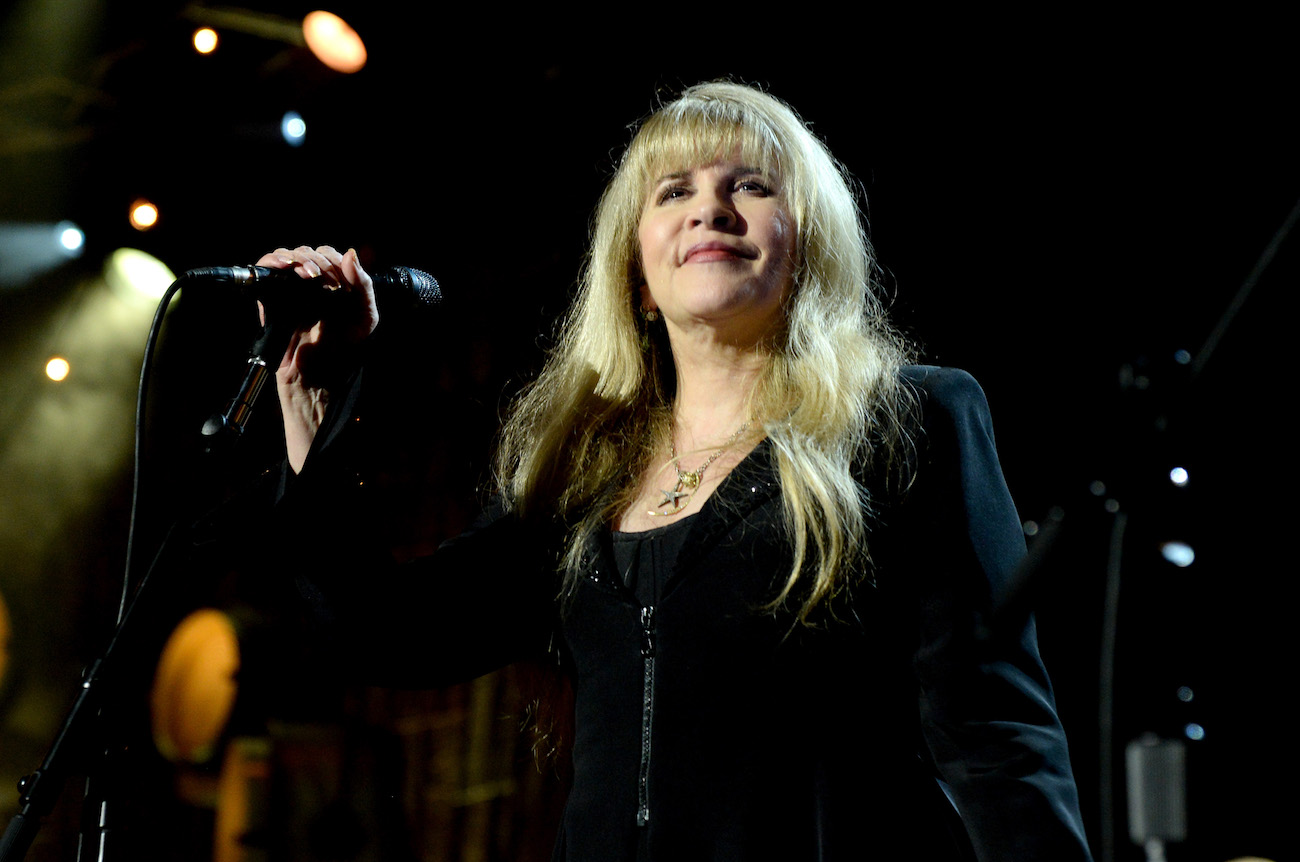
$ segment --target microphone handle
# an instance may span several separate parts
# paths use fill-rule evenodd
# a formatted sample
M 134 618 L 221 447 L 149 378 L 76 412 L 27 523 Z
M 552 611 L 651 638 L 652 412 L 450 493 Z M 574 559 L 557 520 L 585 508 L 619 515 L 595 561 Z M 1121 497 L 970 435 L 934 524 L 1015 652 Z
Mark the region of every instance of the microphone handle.
M 372 274 L 372 282 L 377 296 L 401 297 L 400 302 L 413 307 L 431 307 L 442 302 L 442 295 L 439 283 L 433 276 L 421 270 L 407 267 L 392 267 Z M 252 286 L 251 290 L 240 291 L 259 299 L 266 298 L 260 285 L 278 282 L 288 285 L 298 284 L 315 285 L 317 281 L 300 279 L 292 269 L 275 269 L 258 266 L 233 266 L 229 267 L 206 267 L 187 271 L 181 278 L 189 280 L 207 280 L 236 284 L 242 287 Z

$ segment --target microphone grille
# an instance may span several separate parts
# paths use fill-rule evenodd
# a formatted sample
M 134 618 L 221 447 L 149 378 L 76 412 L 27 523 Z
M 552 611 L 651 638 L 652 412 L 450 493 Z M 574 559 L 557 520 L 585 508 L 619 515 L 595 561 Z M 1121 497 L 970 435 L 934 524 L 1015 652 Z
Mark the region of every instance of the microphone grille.
M 424 271 L 405 267 L 399 268 L 401 282 L 414 298 L 417 304 L 429 307 L 439 304 L 442 300 L 442 293 L 438 282 L 433 276 Z

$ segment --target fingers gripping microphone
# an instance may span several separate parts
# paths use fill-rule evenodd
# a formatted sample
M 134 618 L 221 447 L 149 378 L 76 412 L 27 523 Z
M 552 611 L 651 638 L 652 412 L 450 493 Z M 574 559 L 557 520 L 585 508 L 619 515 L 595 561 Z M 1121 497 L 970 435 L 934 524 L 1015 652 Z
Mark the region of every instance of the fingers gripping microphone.
M 211 267 L 186 271 L 183 279 L 225 282 L 238 285 L 241 293 L 262 302 L 266 310 L 263 334 L 251 348 L 247 374 L 238 392 L 223 413 L 215 414 L 204 424 L 202 433 L 209 441 L 209 452 L 223 441 L 236 439 L 241 436 L 257 396 L 283 354 L 295 329 L 310 326 L 325 315 L 331 301 L 335 301 L 341 292 L 329 289 L 316 280 L 303 279 L 291 270 L 252 266 Z M 442 296 L 437 280 L 423 271 L 402 267 L 395 267 L 371 275 L 377 304 L 385 309 L 433 307 L 441 302 Z

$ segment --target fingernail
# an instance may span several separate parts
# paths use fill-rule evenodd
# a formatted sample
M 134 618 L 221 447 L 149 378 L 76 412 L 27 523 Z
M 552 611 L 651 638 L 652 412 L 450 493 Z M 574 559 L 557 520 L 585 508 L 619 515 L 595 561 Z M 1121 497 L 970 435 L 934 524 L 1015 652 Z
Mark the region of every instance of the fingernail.
M 306 261 L 303 266 L 312 279 L 321 275 L 321 270 L 314 262 Z

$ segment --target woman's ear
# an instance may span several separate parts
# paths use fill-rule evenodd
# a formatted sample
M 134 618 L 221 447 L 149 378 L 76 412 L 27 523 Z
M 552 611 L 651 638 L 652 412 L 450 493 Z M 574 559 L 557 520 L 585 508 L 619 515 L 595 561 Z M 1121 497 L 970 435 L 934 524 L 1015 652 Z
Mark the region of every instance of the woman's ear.
M 647 283 L 643 281 L 640 285 L 639 290 L 641 302 L 640 306 L 643 311 L 657 311 L 657 305 L 648 287 Z

